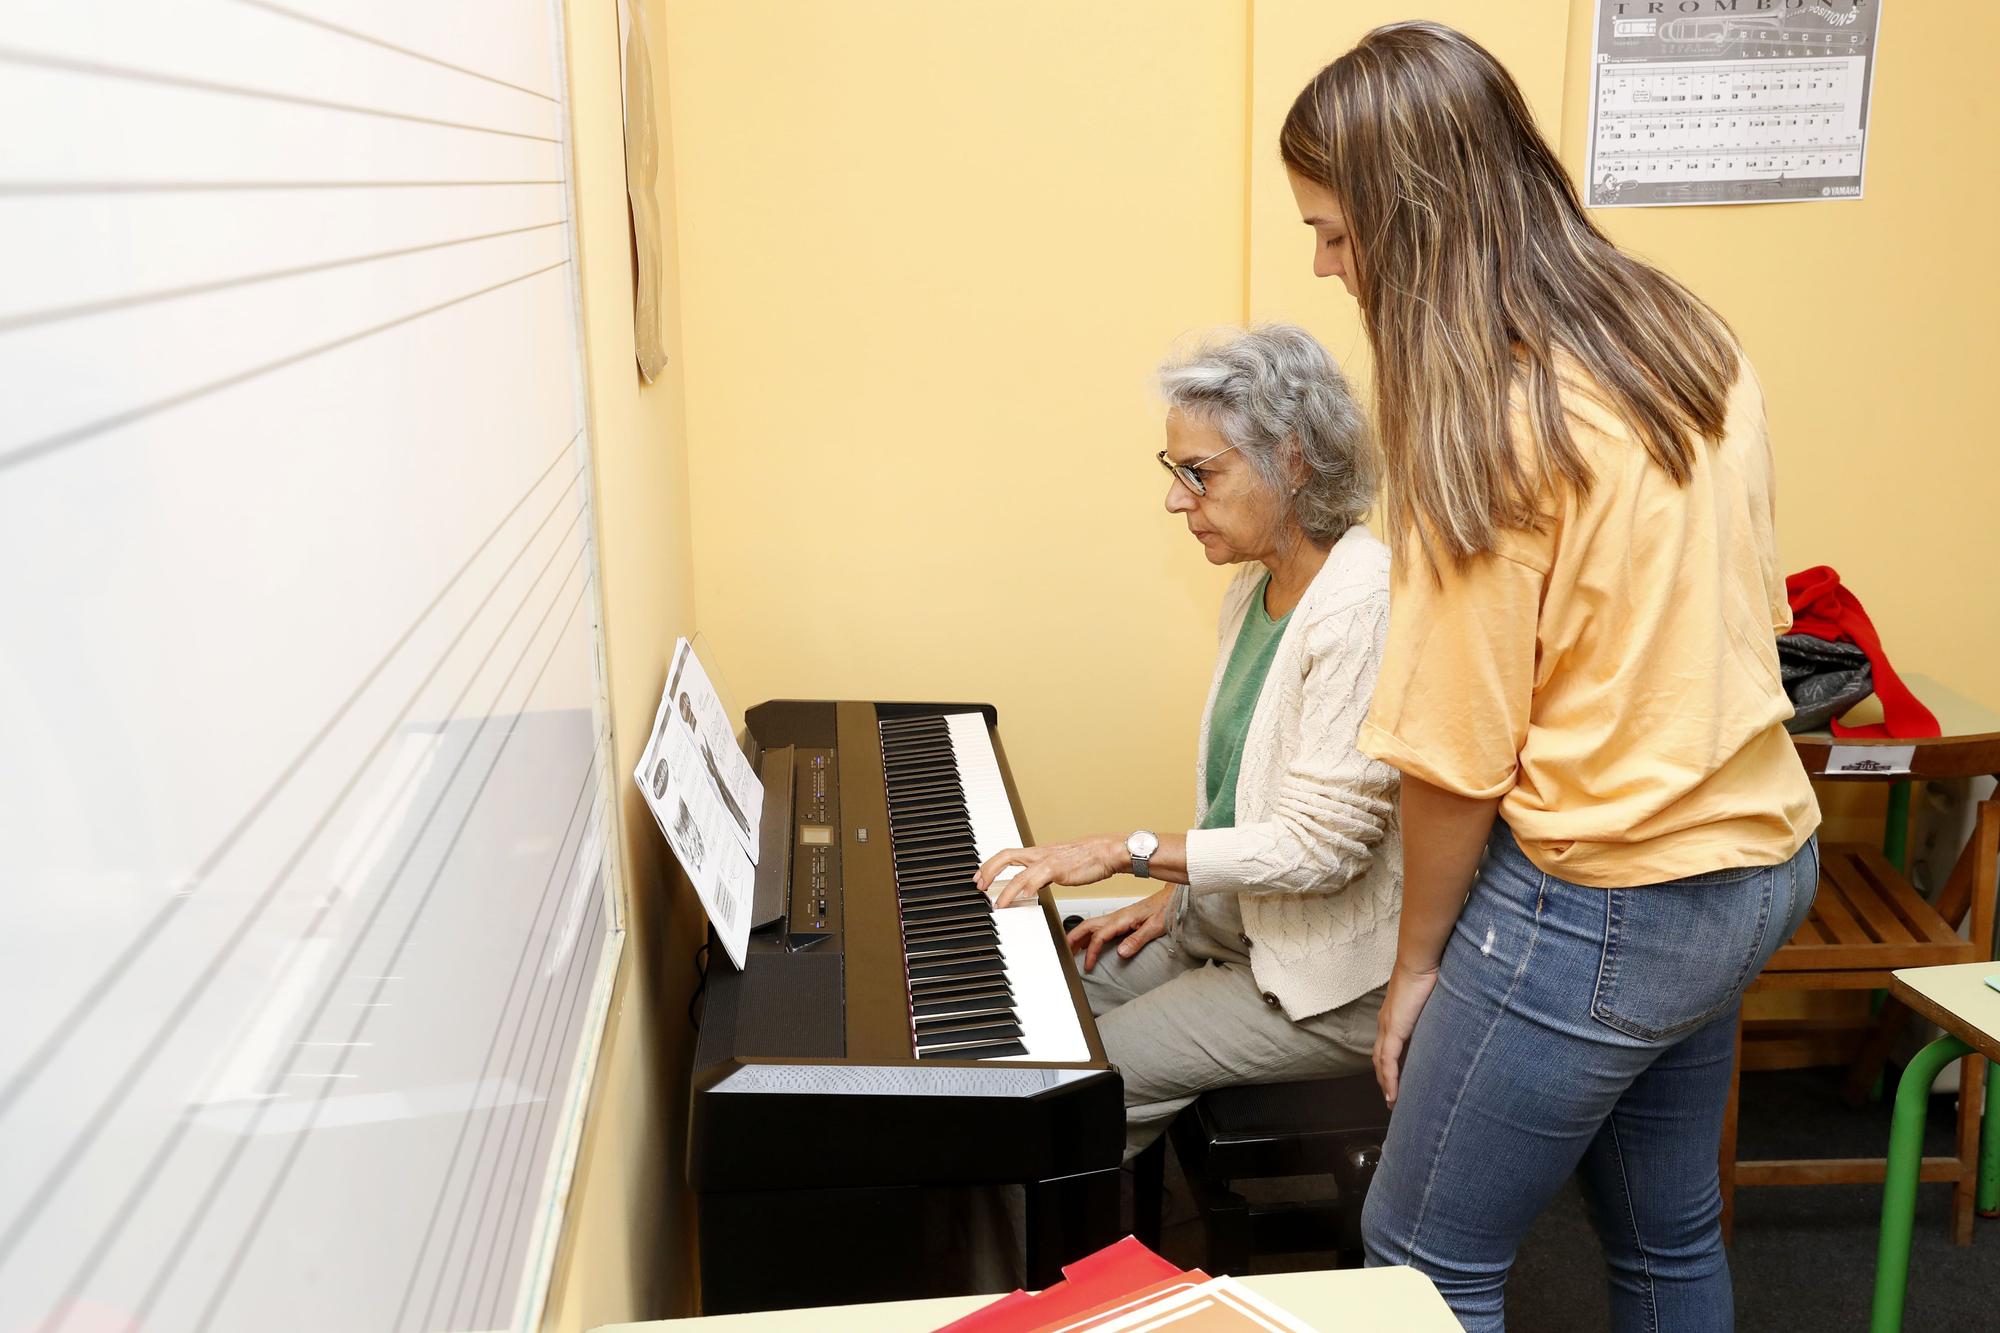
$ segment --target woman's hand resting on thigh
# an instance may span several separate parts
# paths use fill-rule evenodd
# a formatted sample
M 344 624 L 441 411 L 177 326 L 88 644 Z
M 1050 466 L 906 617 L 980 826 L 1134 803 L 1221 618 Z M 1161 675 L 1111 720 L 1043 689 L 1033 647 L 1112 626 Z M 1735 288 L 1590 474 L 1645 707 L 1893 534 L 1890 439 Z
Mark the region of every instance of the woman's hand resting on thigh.
M 1150 897 L 1116 911 L 1084 920 L 1068 933 L 1067 943 L 1072 952 L 1083 952 L 1082 972 L 1092 971 L 1102 949 L 1118 940 L 1116 951 L 1123 958 L 1131 958 L 1150 942 L 1166 932 L 1168 925 L 1167 917 L 1174 889 L 1169 888 L 1158 891 Z
M 1020 903 L 1032 902 L 1046 885 L 1079 886 L 1093 884 L 1132 868 L 1131 855 L 1122 839 L 1102 835 L 1067 843 L 1005 850 L 985 860 L 974 879 L 981 892 L 991 891 L 1000 873 L 1010 866 L 1022 867 L 1021 872 L 1002 884 L 992 903 L 996 910 Z

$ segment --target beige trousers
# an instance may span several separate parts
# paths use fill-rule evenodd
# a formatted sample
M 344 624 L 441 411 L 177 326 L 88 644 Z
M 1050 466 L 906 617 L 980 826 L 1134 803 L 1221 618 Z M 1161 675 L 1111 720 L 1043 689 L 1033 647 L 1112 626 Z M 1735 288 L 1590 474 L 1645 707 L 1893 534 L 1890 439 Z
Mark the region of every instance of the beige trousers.
M 1381 988 L 1338 1008 L 1296 1023 L 1262 995 L 1254 979 L 1233 895 L 1199 895 L 1178 929 L 1156 939 L 1127 961 L 1108 948 L 1082 982 L 1109 1060 L 1122 1074 L 1127 1120 L 1125 1157 L 1127 1161 L 1160 1136 L 1173 1116 L 1203 1091 L 1224 1086 L 1340 1076 L 1370 1069 Z

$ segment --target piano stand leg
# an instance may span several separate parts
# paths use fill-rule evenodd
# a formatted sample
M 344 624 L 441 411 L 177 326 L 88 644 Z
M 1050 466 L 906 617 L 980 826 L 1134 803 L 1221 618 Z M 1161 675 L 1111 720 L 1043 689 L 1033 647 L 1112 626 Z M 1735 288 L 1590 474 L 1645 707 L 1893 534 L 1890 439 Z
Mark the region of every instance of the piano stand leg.
M 1027 1287 L 1038 1290 L 1062 1280 L 1062 1266 L 1115 1242 L 1121 1236 L 1119 1225 L 1121 1169 L 1111 1168 L 1029 1183 L 1025 1187 L 1025 1202 Z
M 1156 1252 L 1160 1250 L 1164 1200 L 1164 1172 L 1167 1136 L 1162 1134 L 1133 1160 L 1133 1232 L 1140 1241 Z

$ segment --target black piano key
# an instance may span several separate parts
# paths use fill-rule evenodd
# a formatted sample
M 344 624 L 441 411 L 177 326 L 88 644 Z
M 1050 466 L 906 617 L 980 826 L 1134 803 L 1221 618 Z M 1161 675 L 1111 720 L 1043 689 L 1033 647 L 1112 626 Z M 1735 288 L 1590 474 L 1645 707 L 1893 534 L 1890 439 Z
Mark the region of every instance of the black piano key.
M 968 853 L 959 853 L 952 863 L 939 863 L 935 865 L 909 865 L 897 867 L 896 886 L 900 889 L 929 889 L 941 879 L 953 879 L 969 885 L 980 868 L 975 860 L 969 872 L 962 868 L 967 861 L 973 861 Z
M 920 1031 L 916 1032 L 916 1041 L 919 1051 L 944 1048 L 959 1048 L 1018 1038 L 1023 1034 L 1017 1024 L 1001 1022 L 982 1025 L 968 1025 L 955 1030 L 930 1032 Z
M 964 792 L 955 775 L 938 776 L 911 774 L 884 785 L 892 818 L 906 812 L 923 813 L 939 809 L 962 810 L 966 807 Z
M 950 899 L 962 900 L 969 903 L 974 900 L 987 901 L 968 876 L 955 876 L 949 879 L 942 879 L 931 883 L 900 888 L 898 892 L 899 901 L 906 905 L 912 905 L 920 903 L 931 904 Z
M 948 762 L 929 762 L 921 765 L 912 765 L 900 771 L 885 774 L 885 790 L 893 799 L 910 799 L 920 796 L 954 795 L 963 798 L 963 787 L 956 767 Z
M 899 890 L 898 901 L 905 907 L 938 906 L 948 902 L 958 902 L 971 906 L 983 904 L 990 910 L 990 900 L 976 887 L 970 874 L 966 873 L 912 887 L 906 891 Z
M 907 798 L 919 795 L 935 795 L 943 791 L 963 796 L 963 785 L 958 768 L 950 759 L 927 758 L 906 762 L 885 770 L 885 791 L 893 797 Z
M 918 732 L 882 736 L 882 742 L 885 759 L 894 754 L 916 752 L 940 748 L 949 751 L 951 747 L 951 737 L 941 729 L 937 734 Z
M 947 851 L 975 855 L 973 840 L 965 831 L 947 826 L 911 830 L 906 834 L 892 830 L 892 842 L 895 850 L 906 857 L 913 855 Z
M 998 936 L 996 931 L 979 928 L 982 923 L 957 924 L 945 930 L 929 934 L 911 934 L 906 931 L 904 938 L 904 948 L 911 954 L 935 943 L 948 940 L 963 940 L 997 946 Z
M 885 732 L 903 732 L 933 728 L 943 734 L 947 731 L 948 724 L 946 720 L 949 714 L 939 713 L 924 713 L 878 718 L 878 727 Z
M 974 894 L 969 896 L 944 896 L 903 901 L 902 909 L 906 927 L 912 925 L 943 924 L 955 917 L 966 917 L 975 925 L 991 922 L 991 909 L 984 897 Z M 912 916 L 917 912 L 932 912 L 927 916 Z
M 934 1047 L 919 1050 L 917 1054 L 920 1059 L 979 1060 L 1028 1054 L 1026 1047 L 1020 1041 L 1007 1041 L 998 1043 L 975 1046 L 961 1049 L 949 1047 Z
M 913 1016 L 920 1021 L 932 1017 L 994 1013 L 1014 1014 L 1012 996 L 1004 993 L 996 994 L 989 992 L 963 994 L 929 998 L 913 1003 Z
M 912 833 L 958 828 L 966 830 L 969 842 L 971 823 L 969 813 L 963 801 L 954 797 L 948 800 L 919 801 L 914 798 L 907 804 L 890 804 L 890 823 L 892 831 L 905 830 Z
M 890 806 L 891 827 L 899 836 L 939 832 L 956 829 L 970 830 L 971 823 L 969 813 L 963 801 L 954 798 L 948 801 L 943 800 L 920 803 L 914 800 L 906 804 L 894 804 Z
M 975 856 L 964 852 L 946 851 L 935 853 L 920 853 L 908 858 L 899 856 L 892 858 L 898 882 L 920 873 L 957 871 L 969 882 L 982 864 Z
M 913 1035 L 918 1052 L 943 1048 L 961 1048 L 1023 1038 L 1023 1031 L 1018 1022 L 1007 1016 L 969 1019 L 951 1026 L 917 1030 Z
M 909 847 L 897 846 L 892 834 L 892 858 L 898 870 L 912 872 L 968 862 L 975 870 L 981 862 L 970 839 L 948 841 Z
M 921 842 L 926 844 L 953 843 L 976 855 L 975 835 L 968 820 L 960 814 L 947 817 L 901 821 L 891 820 L 892 841 L 895 846 L 910 846 Z
M 906 958 L 915 958 L 949 950 L 976 946 L 995 947 L 997 940 L 996 932 L 973 930 L 955 932 L 904 939 L 904 951 Z
M 901 908 L 910 910 L 949 907 L 963 909 L 966 914 L 972 914 L 977 921 L 982 915 L 990 915 L 990 905 L 987 913 L 975 914 L 974 910 L 984 898 L 977 901 L 958 892 L 941 892 L 933 894 L 904 895 L 900 900 Z M 910 918 L 906 910 L 905 915 L 905 926 L 931 924 L 936 918 L 924 917 Z
M 985 958 L 914 965 L 909 970 L 912 982 L 932 978 L 997 976 L 1005 974 L 1004 962 L 995 951 L 994 955 Z
M 921 1033 L 944 1033 L 968 1027 L 991 1027 L 996 1023 L 1020 1023 L 1020 1016 L 1009 1011 L 1003 1015 L 980 1017 L 976 1015 L 949 1015 L 945 1012 L 932 1015 L 916 1015 L 916 1032 Z M 992 1005 L 993 1001 L 971 1001 L 976 1005 Z M 1021 1037 L 1017 1030 L 1013 1037 Z
M 933 959 L 947 959 L 974 949 L 995 950 L 996 946 L 989 935 L 948 935 L 933 941 L 909 941 L 902 948 L 902 957 L 913 963 L 927 963 Z
M 920 958 L 913 954 L 906 955 L 912 980 L 931 974 L 920 970 L 932 968 L 943 962 L 983 958 L 998 961 L 1002 959 L 1002 952 L 997 941 L 975 941 L 970 943 L 957 946 L 949 952 L 957 958 L 940 957 L 935 949 L 930 951 L 931 956 Z
M 904 940 L 904 955 L 907 962 L 923 961 L 926 957 L 948 952 L 981 949 L 999 955 L 998 937 L 974 932 Z
M 994 1041 L 1020 1037 L 1022 1033 L 1018 1025 L 1002 1021 L 987 1023 L 973 1022 L 956 1026 L 956 1030 L 927 1032 L 919 1030 L 915 1035 L 919 1049 L 982 1044 Z
M 921 811 L 936 808 L 955 808 L 963 810 L 967 805 L 962 787 L 956 784 L 928 783 L 922 791 L 906 788 L 899 783 L 885 784 L 885 792 L 891 804 L 892 814 L 901 810 Z
M 925 867 L 920 871 L 905 871 L 896 878 L 896 884 L 903 889 L 928 889 L 943 879 L 953 879 L 965 885 L 972 883 L 972 878 L 949 867 Z
M 941 935 L 964 934 L 978 934 L 989 938 L 997 937 L 997 928 L 990 918 L 990 913 L 986 918 L 966 923 L 938 922 L 924 922 L 904 923 L 903 931 L 906 942 Z
M 885 752 L 885 768 L 894 772 L 898 777 L 920 771 L 939 771 L 956 773 L 958 768 L 956 756 L 949 746 L 899 749 L 894 747 Z
M 985 901 L 985 895 L 977 888 L 972 874 L 967 871 L 907 884 L 898 884 L 898 899 L 905 904 L 921 901 L 933 902 L 945 897 L 957 897 L 969 902 L 976 900 Z
M 990 919 L 991 913 L 990 905 L 969 906 L 957 904 L 929 905 L 904 909 L 902 913 L 903 920 L 907 923 L 929 922 L 936 923 Z
M 906 835 L 898 834 L 892 820 L 891 833 L 891 851 L 908 860 L 912 854 L 930 854 L 940 852 L 957 852 L 977 859 L 974 837 L 968 832 L 955 829 L 948 825 L 911 828 Z
M 921 897 L 902 901 L 903 907 L 963 907 L 968 912 L 987 900 L 980 897 L 968 899 L 954 895 L 934 895 L 934 897 Z M 974 927 L 965 927 L 970 931 L 981 925 L 988 925 L 992 916 L 992 905 L 988 905 L 988 909 L 976 917 Z M 917 925 L 932 925 L 932 920 L 921 917 L 915 921 L 905 921 L 904 929 Z M 946 935 L 956 935 L 956 931 L 946 931 Z
M 941 876 L 898 886 L 899 900 L 907 904 L 916 901 L 930 901 L 949 896 L 963 896 L 969 901 L 973 896 L 983 897 L 970 874 L 955 873 L 948 876 Z
M 936 746 L 951 748 L 952 740 L 948 727 L 940 726 L 935 728 L 907 729 L 884 734 L 881 739 L 885 749 Z
M 920 997 L 925 1000 L 935 1000 L 977 993 L 999 992 L 1011 996 L 1012 992 L 1009 980 L 1004 974 L 997 976 L 965 977 L 947 977 L 911 980 L 908 985 L 913 998 Z

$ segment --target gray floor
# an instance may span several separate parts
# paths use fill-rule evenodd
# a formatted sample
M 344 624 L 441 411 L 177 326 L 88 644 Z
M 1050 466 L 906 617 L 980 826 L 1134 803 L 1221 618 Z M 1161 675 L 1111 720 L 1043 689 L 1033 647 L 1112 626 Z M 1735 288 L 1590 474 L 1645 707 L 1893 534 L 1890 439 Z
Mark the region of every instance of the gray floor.
M 1880 1211 L 1879 1185 L 1752 1189 L 1740 1192 L 1731 1258 L 1740 1330 L 1837 1330 L 1865 1328 L 1871 1301 Z M 1835 1070 L 1750 1074 L 1744 1080 L 1740 1133 L 1745 1157 L 1880 1156 L 1887 1143 L 1890 1109 L 1886 1102 L 1852 1110 L 1839 1102 Z M 1564 1191 L 1525 1238 L 1508 1290 L 1509 1327 L 1522 1332 L 1586 1333 L 1609 1328 L 1602 1260 L 1574 1186 Z M 1980 1221 L 1972 1247 L 1955 1248 L 1948 1238 L 1949 1185 L 1920 1185 L 1905 1329 L 1918 1331 L 2000 1329 L 2000 1220 Z M 1204 1262 L 1204 1244 L 1176 1165 L 1169 1158 L 1167 1219 L 1161 1245 L 1167 1257 L 1186 1267 Z M 1927 1153 L 1950 1153 L 1953 1098 L 1933 1097 Z M 1303 1254 L 1259 1262 L 1256 1272 L 1323 1267 L 1332 1261 L 1328 1254 Z

